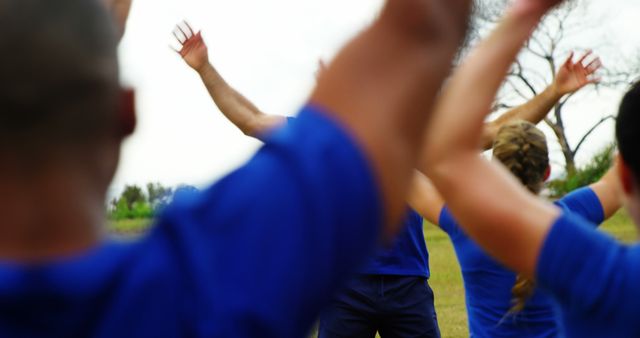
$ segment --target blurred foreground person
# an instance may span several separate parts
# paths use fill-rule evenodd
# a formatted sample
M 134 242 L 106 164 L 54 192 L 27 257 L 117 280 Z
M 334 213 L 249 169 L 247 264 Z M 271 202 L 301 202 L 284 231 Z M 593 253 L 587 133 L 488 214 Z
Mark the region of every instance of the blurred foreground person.
M 249 162 L 200 195 L 174 203 L 160 217 L 148 236 L 133 244 L 111 243 L 103 237 L 105 194 L 117 167 L 121 141 L 133 131 L 134 109 L 122 104 L 116 55 L 117 32 L 109 15 L 97 0 L 0 0 L 0 48 L 5 52 L 0 63 L 0 212 L 0 337 L 302 337 L 331 296 L 369 254 L 379 238 L 388 239 L 400 230 L 397 224 L 404 211 L 404 200 L 431 107 L 466 30 L 469 1 L 388 0 L 378 20 L 344 49 L 320 79 L 308 105 L 303 108 L 296 123 L 269 136 L 264 147 Z
M 603 233 L 592 230 L 599 217 L 586 219 L 571 213 L 564 213 L 560 207 L 540 199 L 516 181 L 503 165 L 482 159 L 478 154 L 478 145 L 482 132 L 482 123 L 489 111 L 499 87 L 522 45 L 545 12 L 545 8 L 530 1 L 521 0 L 517 2 L 490 37 L 480 44 L 452 78 L 443 93 L 428 133 L 425 162 L 428 175 L 447 203 L 447 207 L 466 235 L 505 266 L 536 282 L 539 289 L 552 298 L 565 337 L 640 337 L 640 327 L 637 320 L 640 309 L 640 247 L 623 245 Z M 629 210 L 636 223 L 640 223 L 640 149 L 637 144 L 640 133 L 640 85 L 635 85 L 625 96 L 620 107 L 616 130 L 620 155 L 618 167 L 619 180 L 628 198 Z M 470 98 L 461 102 L 460 97 Z

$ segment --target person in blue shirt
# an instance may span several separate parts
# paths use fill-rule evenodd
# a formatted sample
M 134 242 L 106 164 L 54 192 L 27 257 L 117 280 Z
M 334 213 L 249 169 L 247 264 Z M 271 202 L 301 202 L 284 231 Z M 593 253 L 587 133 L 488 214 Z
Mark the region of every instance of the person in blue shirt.
M 428 254 L 423 233 L 422 219 L 414 210 L 407 210 L 401 225 L 403 230 L 388 248 L 378 249 L 379 253 L 364 266 L 358 269 L 358 275 L 350 281 L 348 287 L 338 295 L 328 310 L 321 316 L 319 336 L 324 337 L 337 334 L 338 326 L 347 326 L 348 316 L 358 316 L 361 321 L 367 321 L 366 325 L 351 325 L 348 331 L 340 330 L 341 335 L 353 337 L 369 334 L 373 337 L 378 330 L 384 337 L 389 334 L 434 337 L 440 337 L 434 305 L 434 295 L 427 281 L 430 276 L 428 262 Z M 174 34 L 182 46 L 178 52 L 187 64 L 198 73 L 216 105 L 225 116 L 246 135 L 263 140 L 271 133 L 289 122 L 294 124 L 295 118 L 286 118 L 282 116 L 266 114 L 227 83 L 210 62 L 208 56 L 208 50 L 200 32 L 195 31 L 185 22 L 175 27 Z M 360 301 L 353 293 L 368 297 L 366 302 Z M 322 76 L 325 66 L 321 61 L 318 76 Z M 385 309 L 373 309 L 383 305 Z
M 320 311 L 351 274 L 368 257 L 378 239 L 390 240 L 398 230 L 411 177 L 430 110 L 465 33 L 470 2 L 386 1 L 380 17 L 353 42 L 347 45 L 324 74 L 294 123 L 266 137 L 266 143 L 251 160 L 203 192 L 180 199 L 162 213 L 148 235 L 133 243 L 110 242 L 103 234 L 105 194 L 115 172 L 123 139 L 133 130 L 134 110 L 120 101 L 116 28 L 99 0 L 0 0 L 0 49 L 4 51 L 0 68 L 0 213 L 0 337 L 301 337 L 307 332 Z M 376 86 L 360 86 L 374 70 Z M 368 103 L 371 96 L 380 99 L 373 106 Z M 421 83 L 420 92 L 410 89 Z M 414 13 L 408 22 L 405 13 Z
M 489 111 L 499 86 L 524 42 L 553 2 L 548 3 L 517 0 L 491 35 L 481 43 L 451 79 L 438 104 L 432 123 L 428 129 L 424 152 L 425 172 L 446 201 L 448 208 L 466 234 L 485 251 L 506 267 L 536 281 L 539 289 L 552 298 L 565 337 L 639 337 L 640 331 L 637 316 L 640 311 L 640 248 L 636 245 L 624 245 L 603 233 L 593 230 L 592 221 L 564 211 L 559 206 L 543 201 L 525 189 L 499 164 L 481 159 L 477 153 L 482 130 L 482 123 Z M 640 198 L 638 180 L 640 176 L 640 152 L 637 141 L 640 130 L 640 85 L 636 84 L 624 97 L 620 106 L 616 129 L 619 152 L 619 180 L 626 195 L 628 208 L 635 223 L 640 223 Z M 459 97 L 469 98 L 463 102 Z
M 493 259 L 468 237 L 447 208 L 445 202 L 429 180 L 422 173 L 416 172 L 409 199 L 411 205 L 429 221 L 438 226 L 447 233 L 453 244 L 463 274 L 470 337 L 555 337 L 562 336 L 550 298 L 535 289 L 535 282 L 514 273 Z M 507 168 L 531 193 L 538 194 L 549 171 L 549 159 L 546 139 L 543 133 L 532 124 L 524 121 L 517 121 L 504 126 L 498 133 L 493 150 L 493 157 Z M 576 214 L 591 222 L 594 226 L 600 224 L 615 213 L 622 205 L 622 192 L 617 181 L 617 167 L 613 167 L 601 180 L 589 187 L 578 189 L 554 203 L 565 212 Z
M 345 336 L 349 337 L 374 336 L 377 331 L 383 336 L 409 336 L 436 337 L 440 335 L 434 303 L 434 295 L 428 283 L 430 277 L 428 252 L 424 239 L 422 217 L 415 211 L 409 208 L 402 224 L 404 229 L 393 243 L 380 249 L 368 264 L 358 270 L 358 274 L 334 300 L 329 308 L 324 311 L 320 319 L 319 337 Z M 208 49 L 200 31 L 196 32 L 184 21 L 175 27 L 174 34 L 182 48 L 177 51 L 188 65 L 197 72 L 221 113 L 246 135 L 261 139 L 293 119 L 265 113 L 226 82 L 209 60 Z M 510 110 L 495 120 L 486 124 L 482 143 L 490 147 L 497 132 L 502 126 L 512 121 L 523 119 L 535 122 L 541 121 L 551 108 L 565 95 L 575 92 L 588 84 L 587 77 L 597 70 L 599 66 L 588 68 L 582 63 L 591 53 L 587 53 L 579 62 L 575 63 L 569 58 L 559 71 L 553 83 L 529 102 Z M 324 65 L 321 61 L 318 74 L 322 74 Z

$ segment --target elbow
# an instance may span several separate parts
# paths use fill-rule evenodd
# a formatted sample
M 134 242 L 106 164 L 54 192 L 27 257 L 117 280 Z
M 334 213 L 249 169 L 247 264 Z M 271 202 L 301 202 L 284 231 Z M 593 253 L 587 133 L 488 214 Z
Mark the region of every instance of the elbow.
M 266 131 L 262 124 L 258 118 L 251 118 L 246 121 L 238 126 L 242 133 L 247 136 L 260 140 L 262 140 L 262 136 L 264 135 Z
M 454 186 L 458 184 L 462 175 L 465 175 L 467 170 L 471 168 L 473 161 L 477 159 L 478 154 L 474 153 L 452 152 L 435 154 L 435 156 L 429 156 L 425 158 L 425 162 L 422 168 L 424 168 L 424 174 L 430 179 L 437 190 L 441 192 L 446 191 L 452 186 Z

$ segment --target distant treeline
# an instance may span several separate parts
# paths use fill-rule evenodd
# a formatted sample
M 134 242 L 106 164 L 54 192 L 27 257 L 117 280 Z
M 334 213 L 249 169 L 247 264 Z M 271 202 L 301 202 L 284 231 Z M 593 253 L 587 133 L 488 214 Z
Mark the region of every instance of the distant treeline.
M 147 184 L 145 189 L 137 185 L 127 185 L 119 197 L 111 199 L 107 210 L 109 218 L 114 220 L 131 219 L 152 218 L 172 201 L 175 195 L 180 194 L 197 192 L 198 189 L 189 185 L 181 185 L 176 188 L 166 187 L 161 184 L 156 182 Z

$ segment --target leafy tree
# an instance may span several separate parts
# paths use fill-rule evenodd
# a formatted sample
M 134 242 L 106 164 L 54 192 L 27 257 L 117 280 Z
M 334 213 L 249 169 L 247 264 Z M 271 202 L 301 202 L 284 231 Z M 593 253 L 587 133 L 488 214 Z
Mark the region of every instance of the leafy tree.
M 569 173 L 565 178 L 551 181 L 548 186 L 553 196 L 560 197 L 565 195 L 570 192 L 582 187 L 587 186 L 600 180 L 607 172 L 613 164 L 615 151 L 616 147 L 613 143 L 605 147 L 592 158 L 591 161 L 581 168 L 577 168 L 573 173 Z
M 125 199 L 129 210 L 132 210 L 135 203 L 143 203 L 148 202 L 142 188 L 136 185 L 127 185 L 124 190 L 122 194 L 120 199 Z
M 146 187 L 147 189 L 147 195 L 148 201 L 151 207 L 156 210 L 165 206 L 168 204 L 173 194 L 173 189 L 169 187 L 165 187 L 158 182 L 153 183 L 148 183 Z
M 111 212 L 110 214 L 110 218 L 117 220 L 125 219 L 130 218 L 131 214 L 130 211 L 126 197 L 121 197 L 117 202 L 114 208 Z

